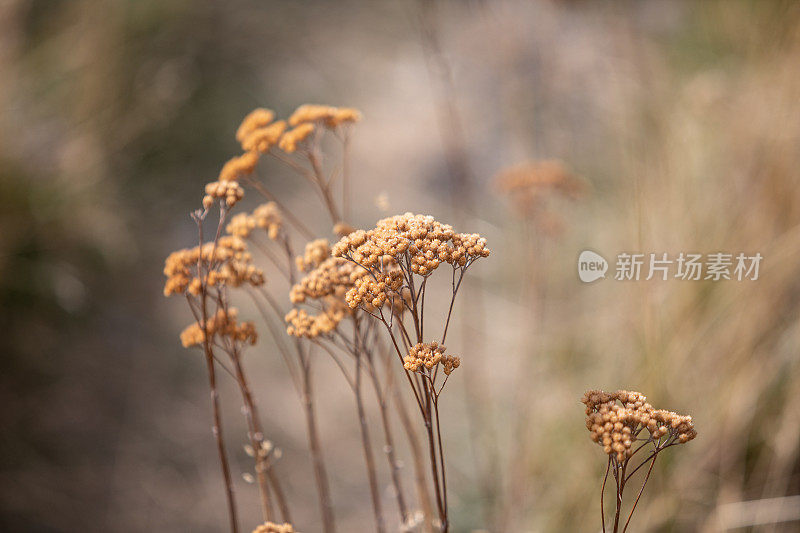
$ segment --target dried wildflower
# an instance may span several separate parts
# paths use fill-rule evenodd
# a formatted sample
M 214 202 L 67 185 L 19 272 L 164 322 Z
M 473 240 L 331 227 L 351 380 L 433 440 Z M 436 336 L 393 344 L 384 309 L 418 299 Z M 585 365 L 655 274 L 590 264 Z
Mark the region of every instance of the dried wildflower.
M 237 343 L 253 345 L 257 340 L 257 333 L 254 324 L 250 322 L 239 323 L 237 320 L 238 312 L 235 308 L 231 308 L 226 311 L 220 308 L 215 315 L 209 319 L 207 328 L 203 328 L 201 323 L 196 322 L 184 329 L 180 336 L 182 344 L 185 348 L 204 345 L 206 337 L 206 331 L 211 339 L 218 338 L 224 338 Z
M 237 287 L 246 284 L 257 286 L 264 284 L 263 272 L 252 264 L 252 256 L 247 250 L 246 244 L 240 238 L 232 236 L 222 236 L 217 243 L 206 243 L 201 247 L 181 250 L 171 253 L 165 261 L 164 273 L 167 278 L 164 290 L 165 296 L 188 293 L 195 295 L 200 294 L 203 281 L 209 286 L 227 285 Z M 198 260 L 200 261 L 203 274 L 202 281 L 197 273 Z
M 376 277 L 366 276 L 360 278 L 355 282 L 354 287 L 347 291 L 345 297 L 349 306 L 354 309 L 359 307 L 374 308 L 380 308 L 388 301 L 394 300 L 394 295 L 399 294 L 404 282 L 401 272 L 397 271 L 391 271 L 385 274 L 381 274 Z
M 250 214 L 244 213 L 240 213 L 234 216 L 229 223 L 226 228 L 228 234 L 244 239 L 248 238 L 255 229 L 265 229 L 270 239 L 277 239 L 282 225 L 282 219 L 277 205 L 273 202 L 269 202 L 259 206 Z
M 476 234 L 455 234 L 451 226 L 437 222 L 433 217 L 408 213 L 379 220 L 375 229 L 367 231 L 359 230 L 344 237 L 332 248 L 332 255 L 339 257 L 346 257 L 367 268 L 381 269 L 380 264 L 388 257 L 409 268 L 411 272 L 424 276 L 429 275 L 443 262 L 456 266 L 465 267 L 478 257 L 487 257 L 490 253 L 486 245 L 485 239 Z
M 302 272 L 307 272 L 321 264 L 326 259 L 330 256 L 330 245 L 327 239 L 317 239 L 306 244 L 304 255 L 295 257 L 297 268 Z
M 445 374 L 450 375 L 452 371 L 460 366 L 460 358 L 452 355 L 446 355 L 446 347 L 435 342 L 429 343 L 418 343 L 410 349 L 409 353 L 404 359 L 404 368 L 409 371 L 414 372 L 421 372 L 423 368 L 429 371 L 441 363 Z
M 685 443 L 696 436 L 691 417 L 679 415 L 670 411 L 656 410 L 647 402 L 645 396 L 638 392 L 621 390 L 614 393 L 608 393 L 601 391 L 591 390 L 586 392 L 582 400 L 586 407 L 586 424 L 591 434 L 592 440 L 603 446 L 605 453 L 614 454 L 620 463 L 632 455 L 632 445 L 637 435 L 646 430 L 654 441 L 666 438 L 670 443 Z
M 243 198 L 244 190 L 236 181 L 217 181 L 206 184 L 205 188 L 205 195 L 203 199 L 203 206 L 207 209 L 213 205 L 215 199 L 224 200 L 228 208 L 232 207 Z
M 244 239 L 248 238 L 253 230 L 255 229 L 255 221 L 252 216 L 251 216 L 246 213 L 239 213 L 232 217 L 226 228 L 226 232 L 231 235 Z
M 636 472 L 646 464 L 650 465 L 639 492 L 640 497 L 649 478 L 658 454 L 668 447 L 685 443 L 695 438 L 696 434 L 691 417 L 664 410 L 656 410 L 646 401 L 646 397 L 639 392 L 621 390 L 611 393 L 598 390 L 588 390 L 581 400 L 586 406 L 586 425 L 592 440 L 602 446 L 609 459 L 601 493 L 601 504 L 603 527 L 605 532 L 605 511 L 602 506 L 608 472 L 611 472 L 616 482 L 616 510 L 613 531 L 626 531 L 639 499 L 635 502 L 624 525 L 619 521 L 623 500 L 623 494 L 626 484 Z M 632 458 L 648 445 L 650 454 L 636 467 L 628 467 Z
M 295 127 L 295 128 L 284 133 L 279 142 L 279 148 L 288 153 L 292 153 L 296 151 L 298 144 L 305 140 L 314 130 L 314 125 L 310 123 L 304 123 Z
M 273 202 L 269 202 L 259 206 L 253 211 L 252 216 L 255 222 L 256 227 L 260 229 L 265 229 L 270 239 L 276 240 L 282 226 L 282 218 L 278 206 Z
M 236 133 L 236 140 L 241 143 L 254 131 L 259 128 L 263 128 L 269 124 L 274 120 L 275 116 L 274 112 L 270 110 L 262 108 L 257 108 L 249 113 L 243 120 Z
M 351 108 L 338 108 L 331 106 L 309 104 L 305 104 L 298 107 L 289 118 L 289 123 L 292 127 L 302 123 L 320 122 L 328 127 L 333 128 L 341 124 L 358 122 L 361 118 L 361 114 L 358 110 Z
M 340 258 L 328 257 L 296 284 L 292 288 L 290 292 L 290 300 L 294 303 L 302 303 L 308 300 L 317 300 L 333 296 L 343 301 L 346 292 L 353 287 L 357 279 L 364 277 L 367 273 L 364 269 L 352 263 Z
M 518 211 L 527 216 L 534 216 L 538 226 L 548 234 L 557 234 L 563 224 L 559 215 L 545 208 L 545 200 L 554 193 L 569 199 L 576 199 L 582 195 L 585 188 L 584 183 L 570 172 L 560 160 L 543 160 L 525 163 L 502 171 L 494 178 L 495 185 L 498 190 L 509 196 Z
M 293 309 L 286 315 L 285 319 L 288 325 L 287 330 L 287 334 L 298 337 L 313 338 L 331 333 L 345 317 L 349 314 L 349 310 L 343 305 L 334 301 L 331 305 L 327 306 L 322 312 L 316 315 L 311 315 L 306 311 L 302 309 Z
M 223 182 L 232 181 L 236 181 L 241 177 L 252 173 L 259 160 L 260 156 L 259 152 L 247 151 L 240 155 L 232 158 L 224 164 L 220 172 L 218 180 Z
M 281 120 L 273 123 L 268 126 L 254 130 L 244 139 L 241 144 L 243 149 L 248 152 L 255 152 L 264 153 L 277 144 L 280 138 L 286 130 L 287 125 L 285 121 Z
M 333 228 L 333 233 L 340 237 L 340 238 L 345 236 L 355 231 L 355 228 L 344 222 L 340 221 L 335 224 Z
M 326 120 L 326 125 L 329 127 L 334 128 L 339 125 L 358 122 L 361 120 L 362 116 L 359 110 L 351 108 L 338 108 L 333 115 Z
M 299 533 L 294 530 L 292 525 L 288 523 L 285 523 L 281 525 L 271 522 L 267 522 L 262 525 L 257 526 L 253 533 Z

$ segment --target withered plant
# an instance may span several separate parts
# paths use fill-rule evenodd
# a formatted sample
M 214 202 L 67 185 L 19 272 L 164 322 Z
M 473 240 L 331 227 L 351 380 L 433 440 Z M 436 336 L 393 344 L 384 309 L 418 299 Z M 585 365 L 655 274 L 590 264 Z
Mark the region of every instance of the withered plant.
M 192 214 L 198 228 L 198 247 L 171 253 L 165 265 L 165 295 L 184 294 L 196 321 L 180 335 L 184 345 L 203 349 L 212 393 L 212 419 L 227 497 L 231 531 L 238 531 L 237 511 L 225 445 L 217 383 L 218 368 L 230 375 L 239 386 L 248 425 L 248 453 L 254 457 L 264 522 L 257 531 L 293 531 L 290 513 L 275 466 L 276 448 L 265 436 L 242 359 L 243 349 L 256 343 L 257 335 L 253 322 L 238 322 L 238 311 L 231 305 L 232 289 L 248 294 L 263 317 L 275 348 L 281 355 L 303 404 L 323 530 L 327 533 L 335 531 L 332 500 L 318 427 L 313 382 L 313 363 L 319 354 L 327 354 L 336 364 L 354 395 L 377 532 L 387 531 L 364 396 L 364 380 L 369 381 L 378 405 L 387 460 L 398 508 L 400 529 L 409 530 L 418 525 L 448 531 L 446 479 L 439 413 L 439 397 L 450 374 L 461 360 L 445 353 L 444 344 L 457 292 L 465 272 L 477 258 L 489 255 L 484 240 L 477 235 L 460 234 L 428 217 L 407 214 L 380 221 L 375 231 L 354 231 L 342 216 L 347 212 L 349 185 L 347 157 L 351 126 L 361 118 L 354 109 L 304 104 L 285 121 L 276 121 L 273 111 L 258 108 L 246 117 L 235 135 L 244 152 L 225 163 L 217 180 L 206 185 L 202 208 Z M 256 174 L 257 163 L 264 155 L 276 159 L 309 183 L 320 199 L 340 240 L 332 249 L 328 240 L 311 231 L 301 217 L 288 210 Z M 452 266 L 452 295 L 440 339 L 427 342 L 424 330 L 425 294 L 429 276 L 444 262 Z M 399 358 L 426 427 L 436 511 L 430 501 L 422 449 L 403 400 L 395 385 L 392 349 Z M 412 455 L 419 510 L 410 502 L 403 488 L 391 419 L 396 413 L 406 434 Z M 255 265 L 251 249 L 285 279 L 291 307 L 285 308 L 273 282 L 267 290 L 263 270 Z M 247 186 L 268 201 L 250 213 L 229 213 L 243 197 Z M 327 136 L 341 143 L 339 164 L 328 169 L 321 145 Z M 219 213 L 212 240 L 204 238 L 204 224 L 212 212 Z M 295 256 L 297 238 L 307 241 L 302 255 Z M 390 344 L 379 333 L 382 324 L 389 333 Z M 287 337 L 274 323 L 285 320 Z
M 691 417 L 653 408 L 639 392 L 622 390 L 612 393 L 591 389 L 584 394 L 582 401 L 586 406 L 586 427 L 590 432 L 592 440 L 602 446 L 608 457 L 606 472 L 603 481 L 600 500 L 602 531 L 606 531 L 604 495 L 610 471 L 615 483 L 615 507 L 612 532 L 627 531 L 634 512 L 652 472 L 657 456 L 667 448 L 688 442 L 697 436 Z M 623 524 L 622 520 L 623 494 L 626 486 L 637 472 L 646 466 L 647 470 L 634 502 Z

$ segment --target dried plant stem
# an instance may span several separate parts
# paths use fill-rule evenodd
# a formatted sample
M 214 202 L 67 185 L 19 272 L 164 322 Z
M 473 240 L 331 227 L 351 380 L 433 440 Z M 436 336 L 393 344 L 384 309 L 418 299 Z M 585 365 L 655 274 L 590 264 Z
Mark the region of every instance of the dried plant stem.
M 359 424 L 369 484 L 373 507 L 373 511 L 376 524 L 376 530 L 380 533 L 385 532 L 385 526 L 375 464 L 363 401 L 361 385 L 362 381 L 364 352 L 362 348 L 359 320 L 356 316 L 354 320 L 354 334 L 356 369 L 353 389 L 356 399 Z
M 214 358 L 208 328 L 207 286 L 202 282 L 201 289 L 201 315 L 204 334 L 203 345 L 209 381 L 210 392 L 212 401 L 213 431 L 216 441 L 224 482 L 231 532 L 238 533 L 238 522 L 236 505 L 230 468 L 227 457 L 221 420 L 219 396 L 216 384 L 216 376 Z M 194 215 L 198 228 L 199 246 L 203 246 L 203 235 L 202 224 L 204 215 Z M 202 269 L 202 253 L 198 259 L 198 276 L 203 280 Z M 224 210 L 218 226 L 215 244 L 218 239 L 224 217 Z M 211 257 L 215 257 L 213 251 Z
M 657 454 L 654 454 L 651 461 L 647 473 L 640 489 L 623 528 L 623 533 L 626 532 L 636 507 L 637 506 L 649 478 L 652 472 L 653 467 L 657 457 Z
M 301 364 L 302 403 L 304 408 L 310 449 L 317 488 L 324 533 L 335 533 L 335 522 L 326 469 L 319 437 L 315 411 L 310 359 L 309 354 L 303 354 L 298 341 L 297 349 L 300 354 Z
M 611 465 L 612 458 L 609 456 L 607 463 L 607 468 L 604 477 L 601 492 L 600 502 L 601 512 L 601 516 L 602 532 L 605 533 L 605 519 L 604 496 L 606 484 Z
M 398 388 L 393 389 L 394 400 L 400 420 L 408 441 L 412 456 L 414 468 L 414 476 L 417 493 L 417 497 L 420 503 L 425 520 L 425 525 L 430 533 L 434 531 L 433 519 L 434 517 L 434 510 L 431 501 L 431 496 L 427 482 L 424 464 L 422 447 L 419 441 L 419 437 L 410 418 L 408 411 Z M 387 356 L 387 363 L 389 358 L 391 356 Z
M 265 521 L 272 521 L 271 504 L 268 483 L 272 485 L 275 494 L 275 498 L 283 520 L 291 523 L 291 515 L 278 477 L 274 474 L 273 467 L 270 463 L 269 455 L 264 450 L 264 437 L 259 418 L 256 405 L 249 388 L 241 362 L 240 355 L 235 349 L 232 354 L 236 378 L 242 394 L 251 442 L 256 458 L 256 469 L 261 495 Z
M 237 512 L 231 474 L 224 442 L 223 432 L 220 412 L 219 397 L 216 385 L 216 379 L 213 356 L 208 341 L 204 341 L 205 356 L 209 379 L 209 384 L 211 391 L 211 395 L 213 415 L 213 430 L 216 440 L 218 453 L 220 460 L 224 482 L 229 515 L 231 532 L 238 533 L 238 525 Z
M 394 488 L 402 523 L 406 523 L 409 519 L 408 507 L 405 500 L 405 496 L 400 477 L 400 466 L 396 457 L 395 448 L 388 408 L 388 403 L 386 394 L 393 386 L 391 367 L 386 366 L 387 382 L 385 386 L 386 390 L 382 388 L 378 375 L 373 364 L 371 363 L 369 372 L 378 403 L 384 435 L 385 449 L 393 486 Z

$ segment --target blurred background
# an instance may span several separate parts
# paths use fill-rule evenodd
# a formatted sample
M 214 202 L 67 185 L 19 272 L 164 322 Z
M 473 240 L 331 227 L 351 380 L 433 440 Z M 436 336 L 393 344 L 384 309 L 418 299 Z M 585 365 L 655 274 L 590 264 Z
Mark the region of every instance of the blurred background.
M 224 531 L 227 521 L 210 421 L 205 370 L 199 355 L 181 348 L 177 334 L 191 319 L 183 302 L 162 298 L 163 259 L 172 250 L 194 244 L 195 229 L 188 215 L 225 160 L 239 151 L 233 134 L 246 112 L 263 105 L 285 116 L 305 102 L 357 107 L 366 117 L 354 130 L 354 224 L 367 228 L 381 217 L 406 211 L 425 213 L 486 236 L 494 255 L 474 267 L 458 303 L 450 348 L 464 360 L 443 398 L 454 531 L 597 531 L 604 454 L 588 437 L 580 397 L 587 388 L 641 390 L 655 406 L 693 415 L 699 437 L 662 455 L 634 520 L 635 531 L 799 531 L 798 499 L 777 499 L 800 494 L 800 183 L 800 4 L 790 1 L 652 1 L 344 2 L 5 0 L 0 3 L 0 395 L 3 411 L 0 441 L 0 529 L 7 531 Z M 266 336 L 246 360 L 269 436 L 283 452 L 280 464 L 301 532 L 320 530 L 299 400 Z M 581 250 L 593 249 L 612 261 L 619 252 L 759 252 L 764 256 L 758 281 L 579 282 L 575 264 Z M 354 407 L 331 363 L 322 360 L 316 372 L 322 409 L 320 418 L 340 531 L 370 531 L 372 526 Z M 580 199 L 546 198 L 547 211 L 523 209 L 496 187 L 492 177 L 508 166 L 539 159 L 558 159 L 586 185 Z M 228 382 L 222 389 L 244 531 L 259 521 L 256 489 L 241 476 L 251 468 L 235 388 Z M 265 166 L 261 177 L 322 233 L 329 231 L 306 185 L 278 167 Z

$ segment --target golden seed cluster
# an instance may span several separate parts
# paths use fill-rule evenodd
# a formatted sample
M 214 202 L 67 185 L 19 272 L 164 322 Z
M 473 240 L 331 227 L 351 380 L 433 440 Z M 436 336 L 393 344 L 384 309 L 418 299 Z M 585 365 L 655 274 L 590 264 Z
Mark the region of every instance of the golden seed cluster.
M 224 200 L 228 208 L 232 207 L 243 198 L 244 190 L 236 181 L 217 181 L 206 184 L 205 189 L 205 195 L 202 202 L 205 209 L 209 209 L 213 204 L 216 199 Z
M 268 202 L 257 207 L 251 214 L 241 213 L 234 216 L 226 228 L 228 234 L 244 239 L 248 238 L 255 229 L 262 229 L 266 231 L 270 239 L 276 239 L 278 236 L 282 227 L 282 219 L 281 214 L 277 206 L 274 202 Z
M 460 367 L 460 358 L 452 355 L 446 355 L 446 347 L 435 342 L 429 343 L 418 343 L 410 349 L 409 353 L 404 359 L 404 368 L 409 371 L 414 372 L 419 372 L 424 368 L 430 371 L 437 365 L 442 364 L 445 375 L 450 375 L 454 369 Z
M 297 108 L 289 118 L 289 124 L 293 126 L 303 123 L 320 122 L 331 129 L 341 124 L 352 123 L 358 122 L 361 118 L 361 114 L 358 110 L 351 108 L 339 108 L 330 106 L 310 104 L 304 104 Z
M 386 259 L 390 259 L 400 265 L 406 265 L 412 273 L 427 276 L 443 263 L 462 267 L 478 257 L 487 257 L 490 252 L 486 245 L 485 239 L 476 234 L 456 234 L 451 226 L 440 223 L 430 216 L 406 213 L 380 220 L 374 229 L 368 231 L 358 230 L 342 238 L 332 249 L 332 255 L 339 257 L 346 257 L 371 270 L 375 269 L 381 271 Z
M 281 524 L 277 524 L 272 522 L 267 522 L 262 525 L 257 526 L 253 533 L 299 533 L 294 530 L 292 525 L 288 523 Z
M 292 153 L 296 151 L 299 144 L 309 137 L 314 130 L 314 125 L 311 123 L 302 123 L 283 134 L 279 142 L 280 149 L 287 153 Z
M 590 390 L 585 393 L 581 401 L 586 405 L 586 427 L 590 431 L 592 440 L 604 447 L 605 453 L 615 456 L 618 462 L 622 462 L 633 453 L 632 446 L 639 433 L 646 430 L 654 441 L 667 437 L 666 442 L 685 443 L 695 438 L 696 434 L 691 417 L 664 410 L 656 410 L 646 401 L 646 397 L 639 392 L 622 390 L 612 393 L 596 390 Z
M 306 245 L 303 256 L 297 256 L 295 260 L 298 270 L 302 272 L 308 272 L 317 267 L 324 261 L 330 257 L 330 245 L 327 239 L 322 238 L 310 242 Z
M 355 228 L 344 222 L 340 221 L 335 224 L 333 228 L 333 233 L 340 237 L 340 238 L 345 236 L 355 231 Z
M 237 131 L 235 136 L 237 141 L 242 142 L 255 130 L 265 127 L 273 121 L 275 117 L 275 113 L 271 110 L 263 108 L 256 108 L 245 116 Z
M 502 171 L 493 179 L 498 190 L 508 195 L 520 211 L 528 212 L 537 205 L 542 198 L 551 192 L 556 192 L 568 198 L 577 199 L 584 191 L 584 184 L 568 170 L 562 162 L 557 160 L 541 160 L 521 164 Z
M 293 310 L 285 317 L 288 324 L 287 331 L 290 335 L 312 338 L 322 334 L 331 333 L 346 316 L 352 316 L 354 311 L 345 302 L 346 292 L 355 286 L 355 282 L 368 274 L 364 269 L 346 260 L 328 256 L 295 285 L 290 289 L 290 300 L 295 304 L 306 303 L 310 301 L 316 301 L 322 305 L 322 311 L 317 315 L 312 315 L 304 310 Z M 321 254 L 317 248 L 321 248 L 323 243 L 317 243 L 311 250 L 307 249 L 308 265 L 312 264 Z M 327 240 L 323 245 L 327 248 Z
M 258 108 L 249 113 L 243 120 L 236 132 L 236 138 L 242 147 L 243 153 L 230 159 L 221 170 L 217 181 L 207 184 L 203 204 L 206 209 L 210 208 L 216 199 L 223 199 L 230 208 L 243 198 L 244 191 L 237 183 L 241 178 L 253 172 L 262 154 L 277 146 L 286 153 L 294 153 L 301 143 L 308 139 L 318 124 L 331 129 L 343 124 L 357 122 L 362 115 L 355 109 L 306 104 L 297 108 L 288 121 L 281 120 L 275 121 L 275 113 L 268 109 Z M 289 123 L 293 128 L 287 131 Z
M 220 308 L 215 315 L 208 320 L 207 332 L 210 338 L 225 338 L 235 342 L 253 345 L 257 340 L 257 334 L 255 326 L 252 322 L 239 323 L 237 319 L 238 311 L 234 308 L 230 308 L 226 311 Z M 183 347 L 202 346 L 206 338 L 206 333 L 200 323 L 195 322 L 183 330 L 180 336 Z
M 328 257 L 290 289 L 290 299 L 294 304 L 303 303 L 309 300 L 317 300 L 329 297 L 334 297 L 343 302 L 346 292 L 354 286 L 357 280 L 363 277 L 367 274 L 365 270 L 350 262 L 340 258 Z
M 286 130 L 287 126 L 285 121 L 281 120 L 264 127 L 258 128 L 249 133 L 241 143 L 242 148 L 247 152 L 267 153 L 269 149 L 278 144 L 281 137 Z
M 234 181 L 238 181 L 241 177 L 252 173 L 258 163 L 260 156 L 257 152 L 246 152 L 238 156 L 233 157 L 223 165 L 219 175 L 218 180 L 223 182 Z
M 368 308 L 380 308 L 388 301 L 394 301 L 396 296 L 400 293 L 403 283 L 402 273 L 396 269 L 385 273 L 378 273 L 374 278 L 371 275 L 363 276 L 356 280 L 354 286 L 346 292 L 345 299 L 350 308 L 355 309 L 361 306 Z
M 196 296 L 200 294 L 203 282 L 208 286 L 228 285 L 238 287 L 244 284 L 259 286 L 265 283 L 263 272 L 252 264 L 252 256 L 247 250 L 246 243 L 236 236 L 223 236 L 215 243 L 211 242 L 189 249 L 178 250 L 170 254 L 165 261 L 164 273 L 167 278 L 164 289 L 164 296 L 188 293 Z M 197 272 L 198 262 L 200 262 L 204 280 L 201 280 Z
M 312 315 L 303 309 L 293 309 L 284 317 L 287 324 L 287 334 L 298 337 L 309 338 L 313 338 L 331 333 L 345 317 L 348 313 L 349 309 L 340 302 L 333 302 L 317 315 Z

